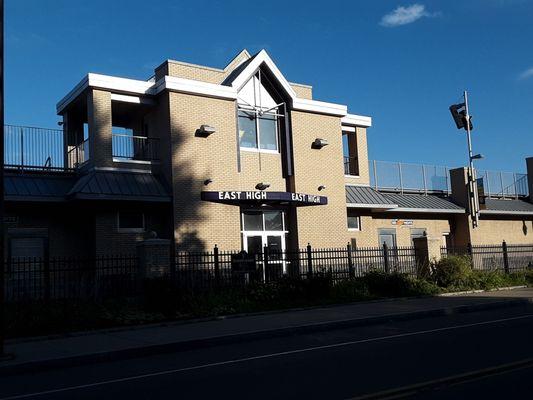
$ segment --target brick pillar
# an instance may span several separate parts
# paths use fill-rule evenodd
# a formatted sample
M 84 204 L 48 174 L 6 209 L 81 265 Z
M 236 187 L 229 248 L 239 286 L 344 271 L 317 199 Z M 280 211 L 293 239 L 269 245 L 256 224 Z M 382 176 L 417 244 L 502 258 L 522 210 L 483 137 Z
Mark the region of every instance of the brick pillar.
M 141 277 L 146 278 L 151 278 L 166 277 L 170 276 L 170 240 L 164 239 L 151 238 L 138 243 L 137 246 L 137 253 L 139 260 L 139 265 Z
M 87 98 L 88 126 L 89 130 L 89 153 L 90 165 L 98 167 L 108 167 L 113 166 L 112 155 L 112 118 L 111 93 L 102 90 L 90 89 Z
M 454 214 L 453 219 L 452 230 L 453 241 L 456 246 L 463 247 L 472 242 L 472 220 L 469 211 L 468 173 L 468 169 L 463 167 L 450 170 L 450 174 L 451 200 L 462 207 L 468 212 L 464 214 Z
M 415 253 L 417 261 L 419 268 L 418 276 L 425 276 L 425 274 L 429 272 L 429 266 L 441 260 L 441 248 L 442 242 L 441 238 L 437 237 L 433 237 L 423 236 L 425 237 L 414 238 L 413 240 L 415 249 Z
M 529 193 L 529 200 L 532 204 L 533 202 L 533 157 L 528 157 L 527 159 L 526 157 L 527 175 Z

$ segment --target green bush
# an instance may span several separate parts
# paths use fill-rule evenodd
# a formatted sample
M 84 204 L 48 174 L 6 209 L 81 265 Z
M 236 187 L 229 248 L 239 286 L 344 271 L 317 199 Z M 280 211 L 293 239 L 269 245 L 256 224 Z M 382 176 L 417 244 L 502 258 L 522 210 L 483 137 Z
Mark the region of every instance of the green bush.
M 425 280 L 408 276 L 408 275 L 395 272 L 388 274 L 382 271 L 370 271 L 364 275 L 363 280 L 368 289 L 368 293 L 372 296 L 381 297 L 402 297 L 409 296 L 430 295 L 435 294 L 440 292 L 440 289 L 434 284 Z
M 471 260 L 465 256 L 448 256 L 443 258 L 435 265 L 435 269 L 432 277 L 434 282 L 440 287 L 463 286 L 467 286 L 472 273 L 472 269 Z

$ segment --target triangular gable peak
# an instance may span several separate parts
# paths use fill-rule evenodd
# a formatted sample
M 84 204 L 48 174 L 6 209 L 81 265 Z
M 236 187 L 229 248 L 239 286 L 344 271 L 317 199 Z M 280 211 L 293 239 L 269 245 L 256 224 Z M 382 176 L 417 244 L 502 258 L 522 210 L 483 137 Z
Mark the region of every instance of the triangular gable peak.
M 262 50 L 251 58 L 237 75 L 232 78 L 230 82 L 225 82 L 226 84 L 232 86 L 238 93 L 244 87 L 257 72 L 259 69 L 266 70 L 276 82 L 282 89 L 292 102 L 298 97 L 296 93 L 290 84 L 277 67 L 265 50 Z

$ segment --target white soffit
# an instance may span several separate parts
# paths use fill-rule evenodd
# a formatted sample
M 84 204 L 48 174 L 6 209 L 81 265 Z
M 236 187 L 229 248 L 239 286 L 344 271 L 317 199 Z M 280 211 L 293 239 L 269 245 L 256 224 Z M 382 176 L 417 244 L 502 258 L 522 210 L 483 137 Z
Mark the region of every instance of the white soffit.
M 187 79 L 175 77 L 165 76 L 162 83 L 158 83 L 155 93 L 158 93 L 165 89 L 186 93 L 205 95 L 213 97 L 235 100 L 237 97 L 237 92 L 234 88 L 227 86 Z
M 121 94 L 112 93 L 111 96 L 111 100 L 114 101 L 124 102 L 138 104 L 144 104 L 153 105 L 156 103 L 150 98 L 149 98 L 138 96 L 123 95 Z

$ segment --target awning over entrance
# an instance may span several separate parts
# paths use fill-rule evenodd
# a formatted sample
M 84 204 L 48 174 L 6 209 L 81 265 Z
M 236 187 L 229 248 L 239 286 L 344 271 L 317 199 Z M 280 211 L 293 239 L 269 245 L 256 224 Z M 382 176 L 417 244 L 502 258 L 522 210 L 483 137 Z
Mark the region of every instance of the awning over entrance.
M 327 205 L 327 197 L 323 196 L 299 193 L 287 192 L 248 191 L 203 191 L 201 194 L 201 200 L 233 205 L 259 205 L 263 204 L 272 205 L 291 205 L 299 207 L 302 206 Z

